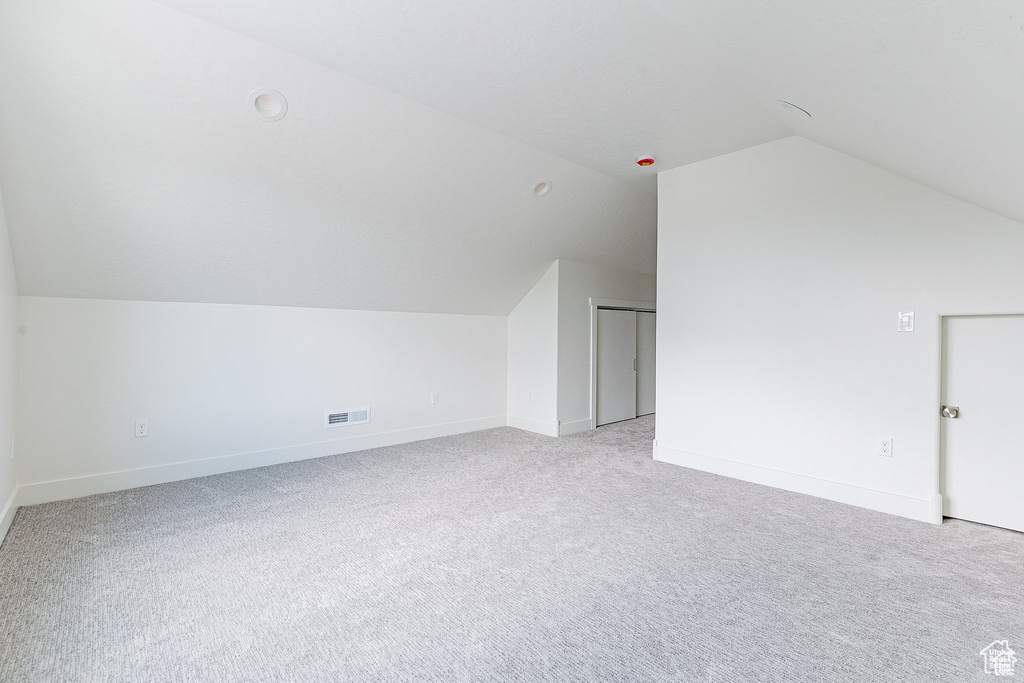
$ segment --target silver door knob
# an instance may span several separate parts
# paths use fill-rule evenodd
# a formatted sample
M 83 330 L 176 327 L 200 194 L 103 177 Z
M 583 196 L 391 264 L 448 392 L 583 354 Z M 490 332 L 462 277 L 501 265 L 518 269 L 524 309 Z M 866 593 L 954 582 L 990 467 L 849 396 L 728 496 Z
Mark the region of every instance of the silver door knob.
M 942 417 L 950 419 L 958 419 L 959 415 L 959 407 L 955 406 L 949 406 L 943 405 L 941 411 Z

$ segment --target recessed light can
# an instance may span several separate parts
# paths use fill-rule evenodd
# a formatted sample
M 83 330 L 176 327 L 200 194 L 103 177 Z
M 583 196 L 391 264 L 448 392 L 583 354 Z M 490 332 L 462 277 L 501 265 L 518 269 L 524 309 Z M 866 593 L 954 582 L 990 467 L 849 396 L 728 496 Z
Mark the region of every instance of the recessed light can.
M 284 117 L 288 108 L 287 101 L 279 91 L 268 88 L 258 88 L 251 92 L 248 99 L 249 108 L 257 118 L 266 121 L 277 121 Z

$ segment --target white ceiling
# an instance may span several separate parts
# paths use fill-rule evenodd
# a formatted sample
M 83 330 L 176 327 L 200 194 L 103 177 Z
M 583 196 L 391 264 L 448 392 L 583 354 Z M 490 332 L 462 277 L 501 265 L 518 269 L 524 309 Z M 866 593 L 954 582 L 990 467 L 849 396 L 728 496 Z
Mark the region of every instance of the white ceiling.
M 0 9 L 0 177 L 21 293 L 27 295 L 237 303 L 506 315 L 557 257 L 653 273 L 656 257 L 655 170 L 635 166 L 637 153 L 656 153 L 664 166 L 712 156 L 784 135 L 786 131 L 679 43 L 662 18 L 641 2 L 628 11 L 613 1 L 482 3 L 461 0 L 421 3 L 307 1 L 181 4 L 216 24 L 148 0 L 4 0 Z M 261 122 L 246 109 L 249 92 L 258 87 L 278 88 L 289 99 L 289 113 L 278 123 Z M 532 196 L 531 186 L 544 178 L 555 188 L 544 198 Z
M 28 295 L 241 303 L 506 315 L 557 257 L 651 272 L 655 261 L 655 197 L 651 193 L 271 47 L 154 3 L 140 0 L 6 0 L 0 10 L 0 176 L 21 294 Z M 276 124 L 260 121 L 247 110 L 248 92 L 263 85 L 285 92 L 290 106 L 287 116 Z M 530 187 L 541 178 L 552 180 L 553 190 L 543 198 L 534 197 Z
M 757 3 L 701 0 L 648 0 L 696 43 L 757 101 L 768 105 L 778 98 L 791 100 L 814 114 L 810 121 L 777 109 L 777 114 L 798 134 L 1024 223 L 1024 193 L 1020 189 L 1024 171 L 1024 4 L 1016 0 L 771 0 Z
M 652 273 L 655 265 L 655 172 L 796 133 L 1019 220 L 1024 220 L 1024 129 L 1017 120 L 1024 102 L 1024 14 L 1013 1 L 773 0 L 753 4 L 707 0 L 542 0 L 394 2 L 371 0 L 3 0 L 0 11 L 0 179 L 21 293 L 30 295 L 215 302 L 466 313 L 507 314 L 556 257 Z M 247 95 L 257 87 L 275 87 L 287 95 L 290 112 L 276 124 L 259 121 L 247 111 Z M 799 118 L 773 104 L 781 97 L 812 111 L 813 119 Z M 554 181 L 551 194 L 537 199 L 529 189 L 539 178 Z M 638 154 L 654 154 L 659 164 L 645 171 L 632 163 Z
M 282 49 L 595 170 L 655 191 L 655 169 L 644 170 L 632 163 L 639 155 L 656 154 L 659 170 L 687 164 L 791 134 L 720 73 L 697 41 L 681 39 L 679 31 L 641 0 L 438 0 L 390 2 L 375 0 L 157 0 L 163 4 Z

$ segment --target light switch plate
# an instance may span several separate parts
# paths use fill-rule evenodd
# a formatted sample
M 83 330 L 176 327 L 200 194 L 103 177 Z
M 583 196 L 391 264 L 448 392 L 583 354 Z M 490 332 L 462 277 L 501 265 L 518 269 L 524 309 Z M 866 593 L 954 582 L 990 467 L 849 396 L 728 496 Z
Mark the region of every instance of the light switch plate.
M 898 332 L 914 332 L 914 323 L 915 315 L 914 311 L 902 311 L 898 313 Z

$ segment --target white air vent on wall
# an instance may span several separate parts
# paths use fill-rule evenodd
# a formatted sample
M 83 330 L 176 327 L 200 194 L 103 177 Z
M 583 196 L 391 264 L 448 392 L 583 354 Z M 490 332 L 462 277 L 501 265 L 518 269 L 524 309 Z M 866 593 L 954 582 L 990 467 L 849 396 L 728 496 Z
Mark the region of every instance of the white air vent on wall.
M 330 412 L 326 413 L 325 424 L 325 428 L 331 428 L 349 425 L 370 423 L 370 407 L 362 407 L 342 411 Z

